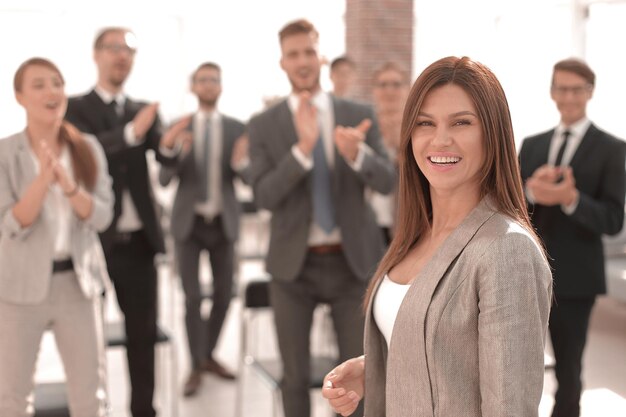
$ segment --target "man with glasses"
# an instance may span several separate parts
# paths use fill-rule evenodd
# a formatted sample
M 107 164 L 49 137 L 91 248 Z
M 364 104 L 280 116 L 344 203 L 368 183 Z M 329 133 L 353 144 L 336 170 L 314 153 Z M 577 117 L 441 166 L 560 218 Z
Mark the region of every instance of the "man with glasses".
M 240 167 L 247 157 L 247 140 L 244 135 L 245 126 L 241 122 L 220 113 L 217 108 L 217 103 L 222 91 L 220 66 L 210 61 L 200 65 L 191 76 L 191 90 L 198 100 L 199 109 L 190 119 L 183 148 L 175 167 L 162 167 L 159 178 L 164 187 L 176 176 L 180 179 L 171 217 L 171 232 L 174 238 L 179 271 L 185 296 L 185 318 L 192 370 L 184 386 L 183 392 L 186 397 L 195 395 L 202 384 L 202 372 L 209 372 L 230 381 L 236 377 L 218 362 L 213 355 L 226 315 L 231 300 L 234 268 L 234 242 L 238 239 L 240 207 L 235 195 L 234 180 L 237 174 L 236 168 Z M 209 253 L 212 276 L 212 306 L 208 320 L 204 321 L 201 316 L 201 306 L 203 298 L 199 283 L 199 264 L 200 254 L 204 249 Z
M 525 139 L 520 152 L 521 171 L 532 220 L 547 249 L 553 271 L 555 300 L 549 317 L 549 328 L 555 359 L 555 373 L 558 385 L 552 417 L 571 417 L 580 415 L 582 359 L 590 316 L 597 295 L 606 293 L 602 234 L 617 234 L 623 226 L 625 191 L 625 146 L 624 142 L 599 129 L 587 118 L 586 107 L 593 94 L 595 82 L 595 74 L 586 63 L 578 59 L 566 59 L 555 64 L 552 78 L 551 95 L 561 116 L 559 125 L 550 131 Z
M 127 355 L 131 386 L 131 410 L 133 417 L 154 417 L 156 413 L 152 403 L 155 380 L 154 369 L 154 345 L 156 338 L 157 306 L 157 273 L 154 262 L 154 254 L 165 252 L 164 241 L 149 179 L 146 152 L 153 149 L 158 162 L 171 165 L 176 161 L 173 150 L 178 132 L 184 128 L 180 123 L 163 135 L 157 112 L 158 104 L 135 101 L 124 95 L 123 86 L 131 70 L 136 50 L 136 40 L 133 33 L 124 28 L 110 27 L 102 30 L 95 40 L 93 54 L 98 72 L 97 84 L 89 94 L 69 99 L 66 118 L 84 132 L 95 135 L 105 150 L 115 195 L 114 218 L 109 229 L 100 235 L 107 262 L 109 274 L 114 284 L 119 305 L 124 314 L 127 339 Z

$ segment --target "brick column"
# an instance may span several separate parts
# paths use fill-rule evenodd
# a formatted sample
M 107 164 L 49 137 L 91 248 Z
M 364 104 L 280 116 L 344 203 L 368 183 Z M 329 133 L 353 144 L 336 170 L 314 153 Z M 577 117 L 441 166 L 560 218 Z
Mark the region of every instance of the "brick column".
M 402 65 L 412 74 L 413 24 L 413 0 L 346 0 L 346 54 L 357 64 L 357 79 L 354 91 L 355 98 L 366 101 L 371 101 L 372 77 L 373 71 L 386 61 L 394 61 Z

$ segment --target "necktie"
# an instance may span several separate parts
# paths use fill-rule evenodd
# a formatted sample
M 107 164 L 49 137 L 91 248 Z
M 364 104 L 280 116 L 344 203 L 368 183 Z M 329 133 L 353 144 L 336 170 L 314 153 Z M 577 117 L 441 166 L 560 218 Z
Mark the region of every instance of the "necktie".
M 571 134 L 570 130 L 565 130 L 562 134 L 563 139 L 563 143 L 559 149 L 556 160 L 555 161 L 554 166 L 557 167 L 561 165 L 562 159 L 567 145 L 568 139 Z
M 121 115 L 119 109 L 118 103 L 114 98 L 108 105 L 109 112 L 109 116 L 114 126 L 117 126 L 121 121 Z
M 211 123 L 210 119 L 206 119 L 204 129 L 203 146 L 203 150 L 202 165 L 199 171 L 201 174 L 201 201 L 205 202 L 210 200 L 209 183 L 210 168 L 211 158 Z
M 321 134 L 314 148 L 313 153 L 312 185 L 313 215 L 315 223 L 323 229 L 326 233 L 330 233 L 335 228 L 335 213 L 332 201 L 330 178 L 330 172 L 325 154 L 323 140 Z

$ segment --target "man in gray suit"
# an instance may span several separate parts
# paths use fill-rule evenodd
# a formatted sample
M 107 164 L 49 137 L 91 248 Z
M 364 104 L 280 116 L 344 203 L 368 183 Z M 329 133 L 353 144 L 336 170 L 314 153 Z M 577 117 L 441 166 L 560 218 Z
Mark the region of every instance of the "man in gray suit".
M 166 186 L 174 176 L 178 176 L 179 184 L 172 212 L 171 229 L 175 242 L 177 260 L 186 300 L 186 326 L 192 366 L 192 370 L 184 387 L 184 396 L 193 396 L 201 385 L 202 371 L 211 372 L 225 379 L 235 379 L 234 375 L 215 360 L 213 354 L 231 299 L 234 265 L 234 242 L 238 239 L 240 207 L 235 195 L 233 183 L 236 173 L 233 167 L 242 162 L 246 154 L 246 139 L 242 137 L 244 130 L 243 123 L 217 112 L 217 102 L 221 93 L 221 69 L 217 64 L 209 62 L 200 65 L 191 76 L 191 90 L 198 97 L 199 109 L 190 119 L 190 124 L 181 140 L 183 144 L 177 163 L 174 167 L 163 167 L 160 173 L 160 183 Z M 199 255 L 202 250 L 209 251 L 213 280 L 213 303 L 209 319 L 206 323 L 201 319 L 200 309 L 203 295 L 199 283 Z
M 285 417 L 306 417 L 310 415 L 309 385 L 309 336 L 314 308 L 320 302 L 330 304 L 342 360 L 362 354 L 363 320 L 360 307 L 368 279 L 384 251 L 384 243 L 373 212 L 364 198 L 364 187 L 369 187 L 381 193 L 390 193 L 394 180 L 393 169 L 385 155 L 371 108 L 335 97 L 321 91 L 319 79 L 321 62 L 318 50 L 318 33 L 309 21 L 299 20 L 288 24 L 280 31 L 281 65 L 293 87 L 289 97 L 252 119 L 249 125 L 250 147 L 250 166 L 248 172 L 257 206 L 272 212 L 270 245 L 266 261 L 266 269 L 273 277 L 270 287 L 270 296 L 275 318 L 279 347 L 284 367 L 283 398 Z

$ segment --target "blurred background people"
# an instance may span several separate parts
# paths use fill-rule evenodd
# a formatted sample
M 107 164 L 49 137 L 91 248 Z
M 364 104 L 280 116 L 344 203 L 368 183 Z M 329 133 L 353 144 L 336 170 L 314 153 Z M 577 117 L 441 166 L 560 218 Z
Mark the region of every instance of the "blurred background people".
M 125 28 L 109 27 L 100 31 L 94 42 L 93 55 L 98 71 L 98 78 L 94 89 L 85 95 L 71 98 L 68 105 L 66 119 L 76 125 L 81 131 L 95 135 L 106 153 L 115 196 L 114 215 L 112 223 L 100 236 L 105 253 L 109 273 L 115 287 L 118 303 L 124 315 L 127 341 L 127 355 L 131 386 L 130 406 L 133 417 L 154 417 L 156 412 L 153 406 L 154 378 L 154 345 L 156 338 L 157 308 L 157 274 L 154 258 L 156 254 L 165 252 L 163 236 L 148 174 L 146 151 L 153 150 L 158 162 L 173 164 L 176 160 L 173 150 L 177 133 L 173 131 L 163 134 L 157 114 L 158 104 L 136 101 L 124 95 L 123 86 L 131 70 L 136 50 L 136 37 Z M 171 128 L 181 130 L 185 127 L 180 123 Z
M 331 305 L 333 324 L 338 336 L 339 354 L 342 359 L 362 354 L 363 340 L 363 318 L 360 308 L 367 281 L 384 251 L 384 243 L 371 209 L 364 196 L 364 187 L 368 186 L 382 193 L 390 192 L 394 179 L 393 169 L 384 152 L 373 112 L 368 106 L 341 99 L 322 91 L 320 85 L 321 60 L 318 48 L 319 34 L 313 25 L 305 20 L 296 20 L 285 25 L 279 32 L 281 55 L 280 64 L 293 89 L 288 97 L 251 120 L 249 124 L 250 160 L 249 174 L 256 205 L 272 213 L 269 250 L 266 259 L 266 269 L 271 274 L 270 295 L 284 372 L 282 388 L 285 417 L 308 417 L 310 413 L 309 385 L 310 381 L 310 332 L 314 309 L 319 302 Z
M 597 295 L 606 294 L 605 267 L 602 234 L 616 235 L 623 227 L 625 194 L 625 158 L 626 146 L 623 141 L 599 129 L 587 118 L 586 107 L 594 92 L 595 74 L 584 61 L 577 59 L 565 59 L 554 64 L 550 94 L 560 114 L 559 124 L 551 130 L 525 139 L 520 150 L 521 171 L 533 224 L 543 240 L 550 258 L 553 273 L 555 297 L 549 320 L 550 333 L 555 360 L 555 375 L 558 383 L 552 417 L 574 417 L 580 414 L 582 358 L 586 342 L 589 320 Z
M 101 295 L 108 281 L 104 255 L 96 232 L 105 230 L 112 220 L 113 196 L 105 155 L 94 136 L 84 135 L 63 119 L 67 105 L 63 76 L 53 63 L 43 58 L 31 58 L 20 65 L 14 77 L 15 98 L 26 112 L 27 125 L 24 130 L 0 141 L 0 335 L 0 414 L 4 417 L 20 417 L 32 414 L 35 365 L 43 333 L 47 328 L 53 331 L 66 374 L 69 405 L 71 417 L 106 416 L 106 403 L 104 348 L 102 320 Z
M 394 166 L 397 166 L 397 157 L 401 140 L 400 133 L 404 107 L 409 89 L 409 73 L 395 62 L 385 62 L 373 73 L 373 83 L 372 94 L 376 115 L 387 154 Z M 372 191 L 369 197 L 378 222 L 388 246 L 391 241 L 396 214 L 396 195 L 395 191 L 387 195 L 383 195 Z
M 356 63 L 347 56 L 340 56 L 331 61 L 330 66 L 330 78 L 333 85 L 333 89 L 332 94 L 337 97 L 344 98 L 351 98 L 352 90 L 356 80 Z
M 220 67 L 211 61 L 200 65 L 193 73 L 191 79 L 191 90 L 198 100 L 198 110 L 189 118 L 188 128 L 182 133 L 185 137 L 176 165 L 161 168 L 159 178 L 162 186 L 168 185 L 173 177 L 178 177 L 179 181 L 171 218 L 171 232 L 175 240 L 176 257 L 185 295 L 186 327 L 192 368 L 183 390 L 184 396 L 193 396 L 202 383 L 202 372 L 210 372 L 230 381 L 236 377 L 213 357 L 213 353 L 223 325 L 232 295 L 234 267 L 234 244 L 239 234 L 239 220 L 241 209 L 235 194 L 234 181 L 236 174 L 235 167 L 241 164 L 247 156 L 247 139 L 243 136 L 245 127 L 243 123 L 219 112 L 217 104 L 222 91 Z M 204 250 L 209 252 L 212 275 L 212 308 L 207 322 L 201 318 L 201 306 L 204 295 L 200 289 L 199 272 L 200 253 Z

